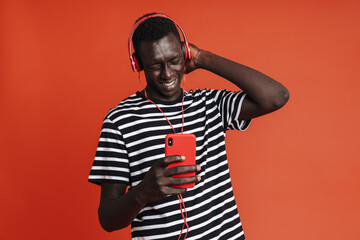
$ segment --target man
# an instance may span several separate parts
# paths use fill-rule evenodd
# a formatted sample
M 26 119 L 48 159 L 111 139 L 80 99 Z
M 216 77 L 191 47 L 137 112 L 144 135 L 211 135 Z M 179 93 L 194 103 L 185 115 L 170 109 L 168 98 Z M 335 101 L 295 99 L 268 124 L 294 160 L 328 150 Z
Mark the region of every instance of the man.
M 104 120 L 95 160 L 88 181 L 101 185 L 101 196 L 99 208 L 99 220 L 102 227 L 109 232 L 123 228 L 132 224 L 132 239 L 175 239 L 181 235 L 180 231 L 184 221 L 180 213 L 177 195 L 181 193 L 186 207 L 187 221 L 189 228 L 187 239 L 245 239 L 234 197 L 230 179 L 225 148 L 225 131 L 231 129 L 246 130 L 252 118 L 267 114 L 280 108 L 288 101 L 289 93 L 282 84 L 255 70 L 189 44 L 191 59 L 184 59 L 184 48 L 175 24 L 172 20 L 165 16 L 150 14 L 139 19 L 140 23 L 132 36 L 139 71 L 143 68 L 147 83 L 145 89 L 120 102 L 116 108 L 110 110 Z M 196 164 L 182 167 L 166 168 L 171 163 L 185 160 L 180 156 L 164 157 L 164 138 L 169 133 L 181 133 L 183 128 L 184 133 L 196 134 Z M 199 68 L 204 69 L 220 76 L 236 85 L 244 91 L 234 92 L 207 89 L 185 92 L 179 87 L 184 73 L 189 73 Z M 172 178 L 173 175 L 196 171 L 196 177 Z M 195 183 L 195 187 L 190 189 L 176 188 L 172 186 L 186 183 Z

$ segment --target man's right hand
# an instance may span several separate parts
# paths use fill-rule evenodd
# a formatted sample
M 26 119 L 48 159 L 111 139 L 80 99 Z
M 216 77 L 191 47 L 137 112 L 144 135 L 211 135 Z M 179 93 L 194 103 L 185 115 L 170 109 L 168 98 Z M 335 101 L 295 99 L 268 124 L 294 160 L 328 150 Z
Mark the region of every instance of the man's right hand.
M 160 160 L 153 165 L 147 173 L 144 178 L 137 187 L 138 197 L 138 201 L 145 203 L 156 201 L 161 199 L 169 195 L 174 195 L 186 193 L 187 189 L 172 187 L 175 185 L 180 185 L 188 183 L 195 183 L 201 180 L 201 176 L 185 177 L 181 177 L 175 178 L 172 176 L 176 175 L 189 172 L 195 172 L 200 171 L 201 167 L 197 165 L 179 166 L 171 168 L 167 168 L 169 164 L 175 162 L 184 161 L 186 157 L 180 156 L 169 156 Z
M 99 208 L 99 218 L 101 226 L 107 231 L 111 232 L 112 231 L 126 227 L 131 224 L 131 223 L 135 217 L 147 203 L 159 200 L 168 195 L 184 194 L 187 189 L 171 187 L 174 185 L 181 185 L 187 183 L 200 182 L 200 176 L 174 178 L 171 176 L 183 173 L 200 171 L 200 166 L 198 165 L 180 166 L 171 168 L 166 167 L 171 163 L 185 160 L 180 156 L 169 156 L 160 160 L 153 165 L 140 183 L 126 193 L 126 184 L 120 183 L 103 183 L 101 186 L 101 196 Z

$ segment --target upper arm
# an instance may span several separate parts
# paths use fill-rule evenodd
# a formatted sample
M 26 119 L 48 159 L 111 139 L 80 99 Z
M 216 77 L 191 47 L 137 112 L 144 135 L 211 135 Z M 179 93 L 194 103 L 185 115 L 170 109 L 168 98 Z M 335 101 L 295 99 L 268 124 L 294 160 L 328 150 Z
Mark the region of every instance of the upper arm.
M 112 198 L 110 199 L 115 199 L 120 197 L 126 193 L 127 185 L 128 184 L 120 183 L 105 183 L 105 182 L 101 184 L 101 201 L 107 199 Z
M 258 117 L 267 113 L 267 112 L 262 111 L 260 107 L 253 101 L 247 96 L 245 96 L 241 107 L 241 111 L 239 116 L 239 120 L 249 120 L 253 118 Z
M 288 93 L 287 91 L 282 95 L 278 96 L 278 97 L 271 101 L 264 101 L 261 103 L 257 103 L 251 99 L 248 95 L 245 96 L 241 109 L 240 115 L 239 116 L 239 120 L 247 120 L 264 115 L 279 109 L 288 101 Z
M 246 130 L 250 123 L 252 118 L 242 118 L 247 115 L 242 114 L 243 110 L 242 107 L 247 96 L 243 91 L 239 91 L 235 92 L 226 90 L 214 90 L 210 90 L 211 95 L 218 109 L 222 119 L 224 131 L 229 130 L 237 129 L 242 131 Z

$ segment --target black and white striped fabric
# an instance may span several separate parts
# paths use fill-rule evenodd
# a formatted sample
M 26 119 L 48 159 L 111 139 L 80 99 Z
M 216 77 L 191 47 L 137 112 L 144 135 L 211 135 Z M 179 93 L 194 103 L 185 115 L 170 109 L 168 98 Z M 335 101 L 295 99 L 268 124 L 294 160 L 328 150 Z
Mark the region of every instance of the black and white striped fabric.
M 183 195 L 189 227 L 188 240 L 197 239 L 245 239 L 233 193 L 229 172 L 225 146 L 225 131 L 233 129 L 245 130 L 251 121 L 238 121 L 242 103 L 245 97 L 245 93 L 222 90 L 199 89 L 195 91 L 185 92 L 184 105 L 184 133 L 191 133 L 196 135 L 196 163 L 202 166 L 199 175 L 203 179 Z M 89 177 L 89 181 L 99 185 L 103 182 L 112 182 L 128 184 L 130 189 L 139 183 L 154 163 L 164 157 L 165 136 L 174 132 L 161 112 L 139 92 L 120 102 L 118 106 L 110 110 L 104 120 L 96 155 Z M 141 210 L 132 223 L 132 239 L 178 239 L 183 222 L 179 207 L 177 196 L 169 196 L 159 201 L 148 203 L 146 207 Z M 177 133 L 181 131 L 182 120 L 181 105 L 182 95 L 176 101 L 170 102 L 160 101 L 152 99 L 162 110 L 171 122 Z

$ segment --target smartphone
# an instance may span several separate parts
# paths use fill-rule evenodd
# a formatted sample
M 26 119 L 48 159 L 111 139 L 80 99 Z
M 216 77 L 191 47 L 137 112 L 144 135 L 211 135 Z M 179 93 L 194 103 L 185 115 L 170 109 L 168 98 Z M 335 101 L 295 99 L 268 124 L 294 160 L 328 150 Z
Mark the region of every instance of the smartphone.
M 196 136 L 193 134 L 168 134 L 165 139 L 165 156 L 171 156 L 176 155 L 185 156 L 185 161 L 177 162 L 169 164 L 167 168 L 171 168 L 177 166 L 195 165 L 196 153 Z M 190 177 L 195 176 L 195 172 L 182 173 L 184 174 L 175 175 L 172 177 Z M 195 186 L 195 183 L 190 183 L 186 184 L 180 185 L 176 185 L 173 187 L 184 188 L 191 188 Z

